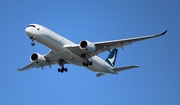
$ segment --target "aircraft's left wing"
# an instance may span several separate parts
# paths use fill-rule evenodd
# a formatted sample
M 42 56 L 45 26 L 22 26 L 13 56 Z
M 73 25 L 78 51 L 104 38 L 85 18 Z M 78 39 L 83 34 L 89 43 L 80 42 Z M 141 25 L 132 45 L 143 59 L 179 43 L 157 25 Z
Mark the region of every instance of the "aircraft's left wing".
M 93 43 L 96 45 L 96 49 L 97 51 L 95 52 L 100 53 L 104 51 L 102 50 L 107 50 L 105 51 L 110 50 L 115 48 L 119 48 L 119 47 L 123 49 L 124 46 L 132 44 L 134 42 L 140 41 L 152 38 L 158 37 L 164 35 L 167 31 L 167 30 L 159 34 L 152 35 L 139 37 L 124 39 L 119 40 L 107 41 L 103 42 L 99 42 Z
M 122 50 L 124 46 L 132 44 L 134 42 L 140 41 L 152 38 L 158 37 L 164 35 L 167 31 L 167 30 L 159 34 L 150 35 L 146 36 L 131 38 L 126 39 L 114 40 L 110 41 L 96 42 L 92 43 L 95 45 L 96 49 L 96 51 L 89 54 L 90 58 L 91 57 L 98 54 L 103 52 L 106 51 L 110 51 L 111 49 L 118 48 L 122 48 Z M 84 53 L 83 50 L 82 51 L 79 47 L 79 45 L 73 45 L 71 46 L 64 46 L 67 48 L 77 55 L 79 55 L 79 56 Z
M 50 51 L 50 52 L 44 55 L 45 59 L 46 59 L 46 63 L 42 64 L 44 65 L 39 65 L 35 63 L 31 63 L 22 68 L 19 68 L 16 70 L 21 71 L 28 70 L 34 68 L 42 68 L 43 70 L 43 67 L 48 66 L 52 67 L 51 66 L 51 65 L 58 64 L 59 64 L 59 60 L 62 58 L 60 58 L 52 51 Z M 69 63 L 65 61 L 64 61 L 65 64 Z

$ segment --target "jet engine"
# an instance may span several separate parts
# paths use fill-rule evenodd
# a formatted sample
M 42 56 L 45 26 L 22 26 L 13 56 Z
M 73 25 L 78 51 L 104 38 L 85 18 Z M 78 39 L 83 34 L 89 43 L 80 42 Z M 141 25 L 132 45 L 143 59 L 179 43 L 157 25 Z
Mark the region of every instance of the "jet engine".
M 46 60 L 44 56 L 40 54 L 36 53 L 33 53 L 30 57 L 31 62 L 35 63 L 39 65 L 42 65 L 46 63 Z
M 86 40 L 83 40 L 80 44 L 80 49 L 86 51 L 88 53 L 90 53 L 95 52 L 96 48 L 94 44 Z

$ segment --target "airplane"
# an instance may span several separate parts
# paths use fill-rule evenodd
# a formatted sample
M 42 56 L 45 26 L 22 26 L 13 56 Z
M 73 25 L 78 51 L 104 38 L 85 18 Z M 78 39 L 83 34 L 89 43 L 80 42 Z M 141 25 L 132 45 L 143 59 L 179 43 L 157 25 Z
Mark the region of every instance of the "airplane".
M 57 69 L 59 70 L 57 71 L 62 73 L 67 71 L 69 70 L 63 66 L 66 64 L 73 64 L 78 66 L 82 66 L 94 72 L 99 72 L 95 75 L 98 77 L 102 76 L 106 74 L 118 74 L 118 72 L 139 67 L 138 65 L 131 65 L 118 67 L 114 67 L 118 51 L 117 47 L 118 48 L 120 48 L 124 49 L 124 46 L 130 45 L 134 42 L 157 37 L 164 35 L 167 31 L 167 30 L 159 34 L 150 35 L 146 36 L 131 38 L 116 40 L 97 42 L 91 42 L 87 40 L 84 40 L 79 43 L 81 44 L 76 44 L 60 35 L 41 25 L 37 24 L 30 24 L 25 30 L 26 33 L 31 40 L 32 41 L 31 45 L 35 47 L 35 41 L 36 41 L 50 48 L 50 52 L 44 55 L 42 55 L 38 53 L 34 53 L 30 55 L 30 59 L 31 63 L 26 66 L 22 68 L 18 68 L 17 71 L 22 71 L 34 68 L 41 68 L 44 70 L 44 66 L 49 66 L 51 69 L 51 65 L 60 64 L 58 65 L 62 67 Z M 99 54 L 106 51 L 109 51 L 110 53 L 106 59 L 106 60 L 101 59 L 103 58 L 98 57 L 98 53 Z

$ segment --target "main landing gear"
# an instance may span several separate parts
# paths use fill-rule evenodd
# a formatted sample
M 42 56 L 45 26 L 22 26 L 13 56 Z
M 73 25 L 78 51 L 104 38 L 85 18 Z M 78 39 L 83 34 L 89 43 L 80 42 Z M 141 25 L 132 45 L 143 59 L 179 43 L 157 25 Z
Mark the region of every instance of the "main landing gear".
M 63 73 L 64 71 L 67 72 L 69 70 L 66 68 L 58 68 L 58 72 L 59 72 Z
M 85 54 L 81 55 L 81 57 L 82 57 L 86 60 L 81 64 L 84 66 L 88 67 L 89 65 L 92 66 L 94 64 L 90 61 L 89 60 L 89 59 L 87 55 Z
M 67 72 L 69 70 L 66 68 L 64 68 L 64 60 L 60 59 L 62 60 L 59 60 L 59 64 L 61 67 L 62 68 L 58 68 L 58 72 L 64 73 L 62 72 Z
M 30 37 L 31 41 L 32 39 L 31 46 L 35 46 L 35 44 L 34 37 L 32 36 Z
M 87 66 L 86 67 L 90 65 L 91 67 L 92 65 L 92 61 L 91 63 L 88 59 L 87 61 L 83 62 L 83 66 Z

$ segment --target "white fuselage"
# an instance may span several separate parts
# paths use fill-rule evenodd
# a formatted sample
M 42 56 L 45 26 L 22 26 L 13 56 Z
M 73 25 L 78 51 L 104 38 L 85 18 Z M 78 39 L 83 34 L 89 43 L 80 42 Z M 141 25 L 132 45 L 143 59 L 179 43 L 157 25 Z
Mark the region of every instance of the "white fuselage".
M 68 45 L 68 46 L 72 45 L 72 46 L 76 44 L 67 39 L 48 29 L 47 28 L 37 24 L 33 24 L 37 27 L 27 27 L 25 30 L 28 36 L 30 37 L 34 37 L 34 39 L 40 43 L 41 43 L 49 48 L 56 53 L 59 57 L 63 59 L 69 63 L 74 64 L 76 65 L 86 67 L 81 64 L 84 62 L 84 58 L 81 57 L 75 54 L 65 47 L 64 46 Z M 89 59 L 89 60 L 94 64 L 85 68 L 87 68 L 91 70 L 96 72 L 111 73 L 116 73 L 111 69 L 114 68 L 105 61 L 99 57 L 98 56 L 94 56 Z

